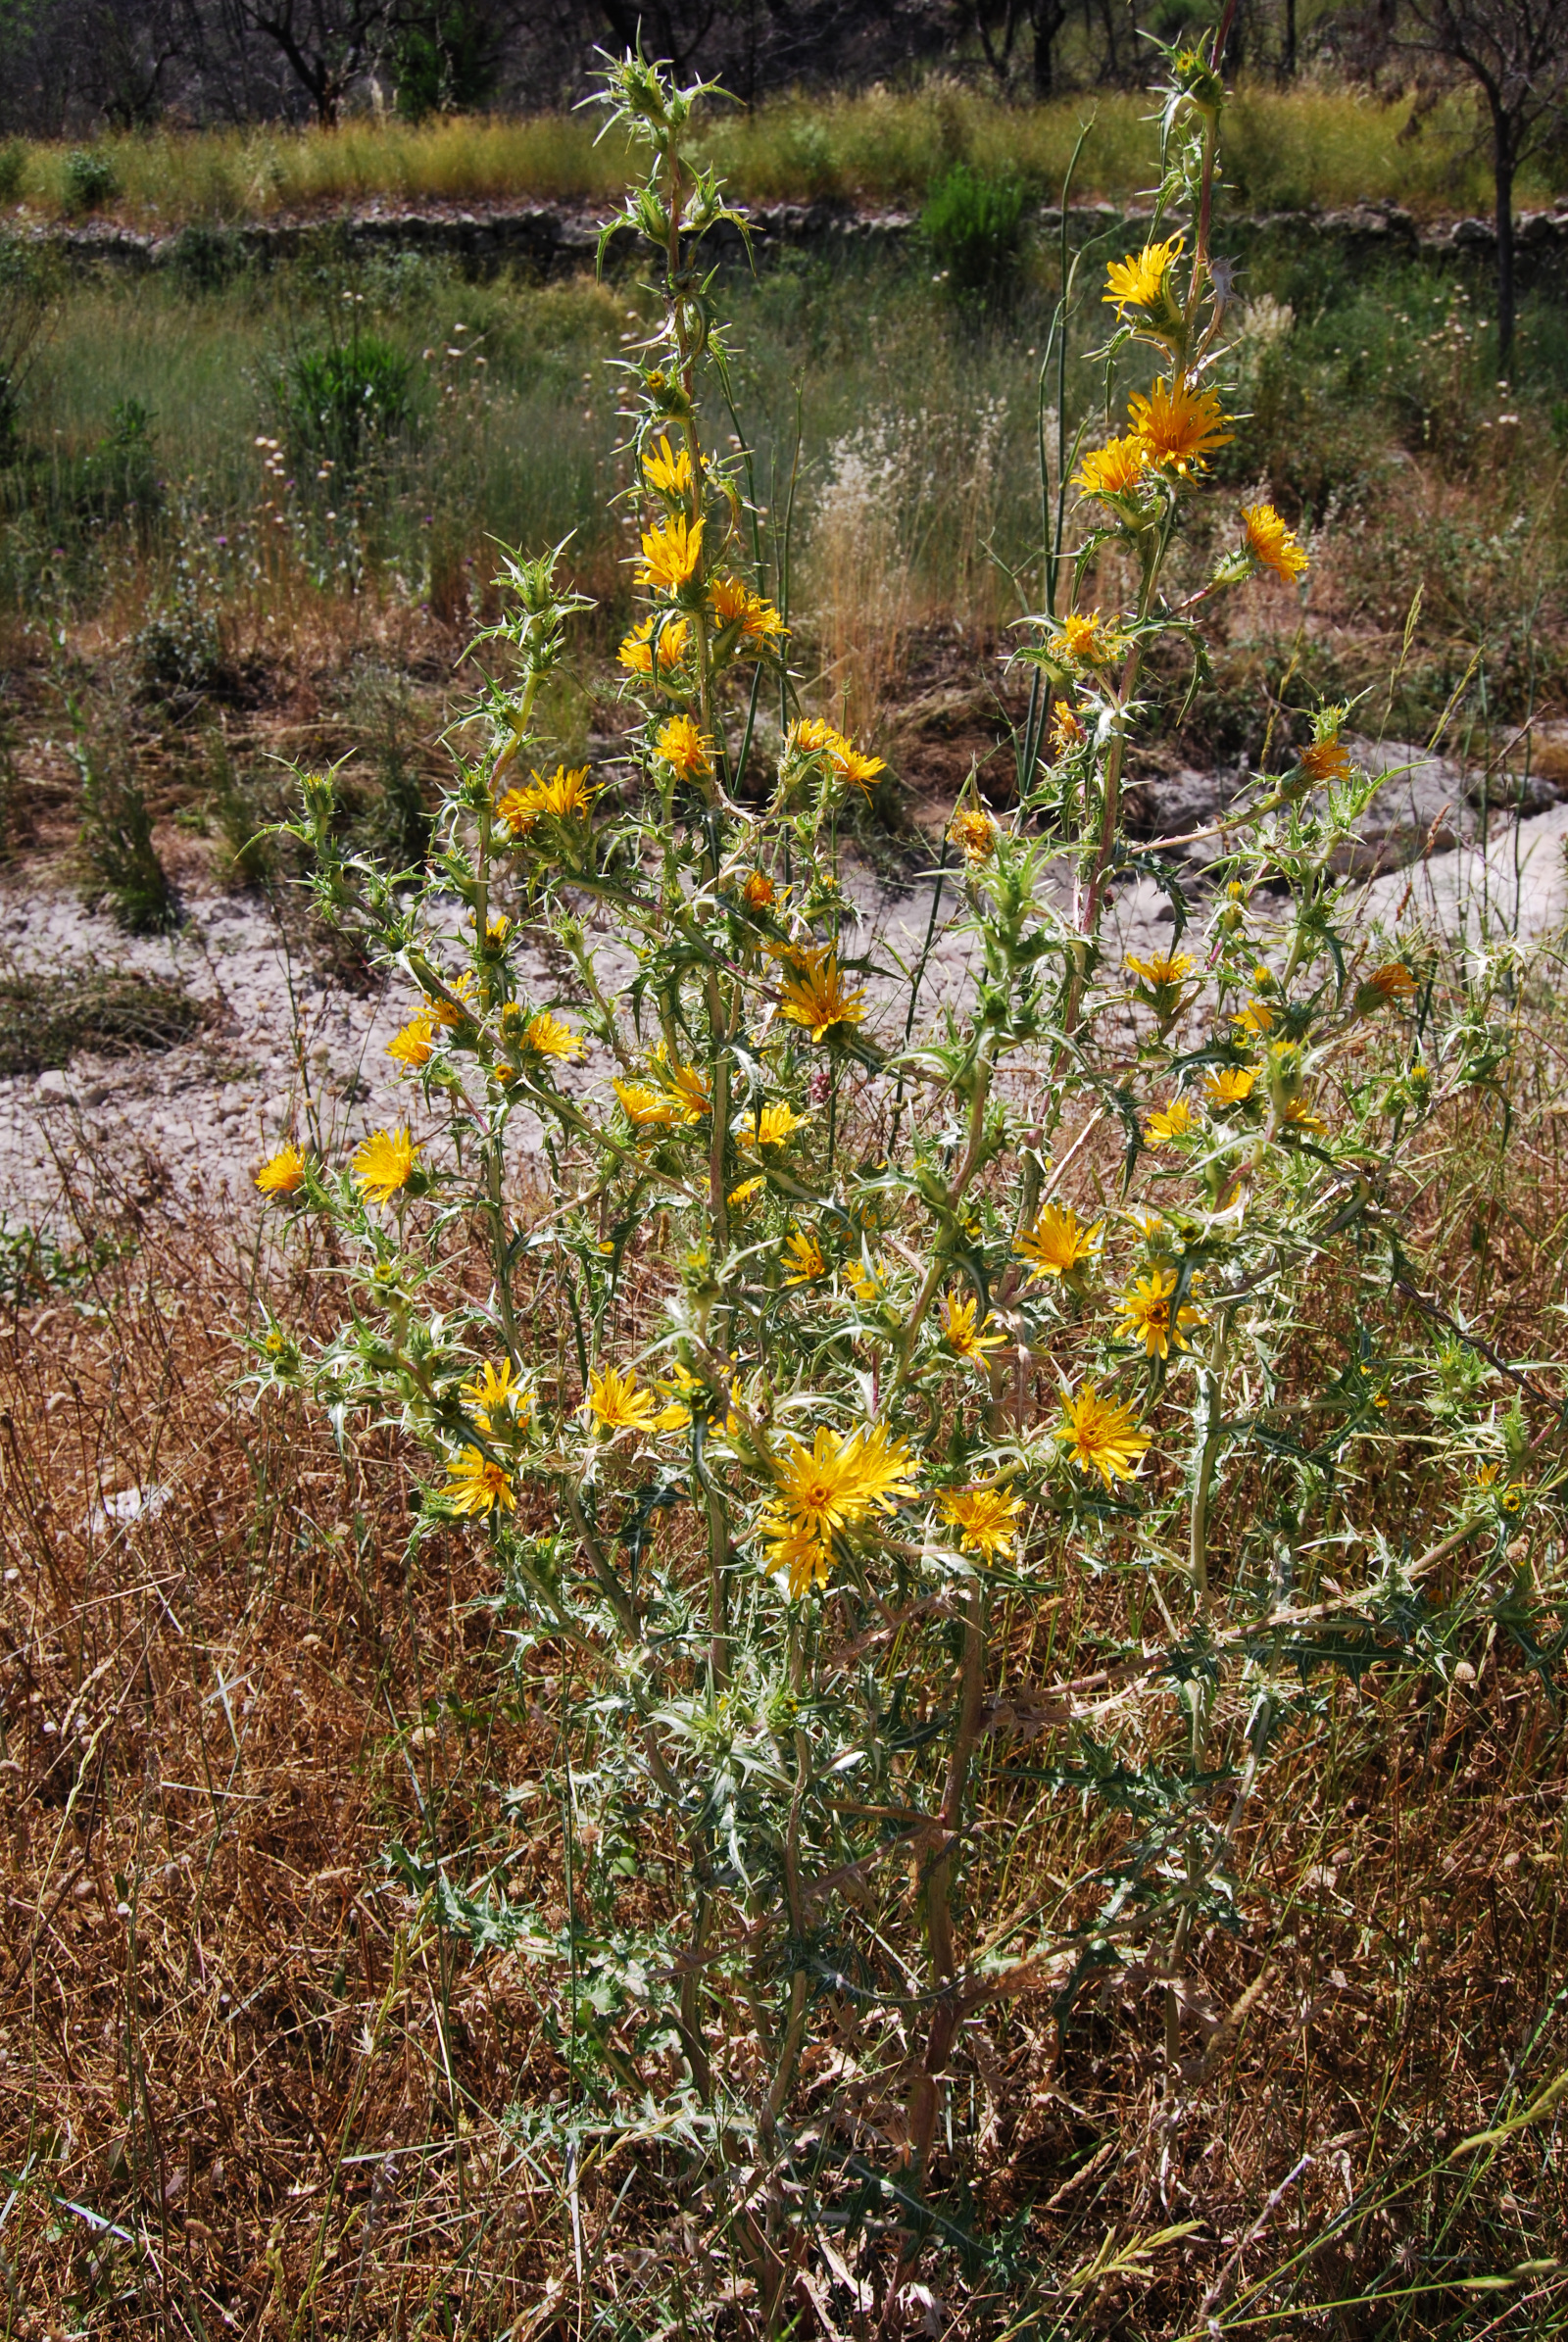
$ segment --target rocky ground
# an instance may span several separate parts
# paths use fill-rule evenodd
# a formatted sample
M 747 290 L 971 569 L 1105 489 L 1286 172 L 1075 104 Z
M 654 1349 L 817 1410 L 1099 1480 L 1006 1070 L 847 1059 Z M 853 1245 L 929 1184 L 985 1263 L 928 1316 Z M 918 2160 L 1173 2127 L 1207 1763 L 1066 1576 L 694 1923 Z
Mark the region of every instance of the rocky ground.
M 82 1049 L 66 1065 L 0 1079 L 0 1218 L 7 1226 L 68 1226 L 153 1204 L 174 1215 L 216 1202 L 244 1215 L 255 1210 L 254 1167 L 288 1136 L 307 1140 L 329 1160 L 343 1160 L 367 1132 L 420 1111 L 384 1050 L 415 998 L 402 981 L 353 981 L 313 953 L 261 895 L 225 893 L 194 876 L 182 891 L 183 923 L 170 937 L 132 939 L 82 906 L 58 863 L 22 863 L 0 887 L 0 970 L 86 985 L 109 969 L 172 981 L 202 1005 L 199 1028 L 171 1047 L 110 1054 Z M 1366 919 L 1405 933 L 1419 925 L 1464 940 L 1547 940 L 1568 922 L 1568 759 L 1545 755 L 1522 798 L 1524 818 L 1486 812 L 1475 780 L 1445 760 L 1388 744 L 1362 753 L 1394 771 L 1367 820 L 1350 863 L 1366 880 Z M 897 877 L 855 864 L 848 875 L 861 923 L 849 949 L 871 955 L 885 972 L 870 985 L 874 1020 L 892 1040 L 902 1031 L 909 979 L 933 921 L 934 855 L 917 851 Z M 1140 784 L 1139 824 L 1152 839 L 1179 838 L 1215 820 L 1237 788 L 1237 776 L 1179 773 Z M 962 895 L 950 876 L 943 883 L 921 1002 L 930 1011 L 962 992 L 969 947 L 956 925 Z M 1139 879 L 1113 906 L 1112 951 L 1145 952 L 1169 942 L 1169 904 L 1151 881 Z M 516 956 L 519 991 L 543 1006 L 557 996 L 547 954 L 524 947 Z M 1213 840 L 1171 850 L 1200 898 Z M 603 979 L 612 995 L 631 972 L 631 961 L 605 937 Z M 521 1116 L 515 1126 L 519 1173 L 538 1155 L 538 1127 Z M 607 1084 L 610 1068 L 590 1061 L 579 1078 L 590 1089 Z M 928 804 L 914 809 L 927 835 L 942 826 Z

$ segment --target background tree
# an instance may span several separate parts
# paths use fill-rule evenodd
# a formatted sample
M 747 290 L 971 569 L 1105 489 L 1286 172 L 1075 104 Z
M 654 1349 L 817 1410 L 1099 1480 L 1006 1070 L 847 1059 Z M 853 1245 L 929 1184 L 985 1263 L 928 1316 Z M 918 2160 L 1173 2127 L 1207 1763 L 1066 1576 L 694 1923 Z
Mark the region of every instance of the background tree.
M 270 48 L 306 98 L 320 124 L 334 125 L 355 82 L 378 64 L 396 37 L 401 16 L 394 0 L 220 0 L 232 45 Z
M 1506 379 L 1511 369 L 1516 320 L 1514 188 L 1517 172 L 1526 156 L 1561 128 L 1568 92 L 1568 7 L 1563 0 L 1384 0 L 1370 17 L 1358 11 L 1352 24 L 1378 43 L 1384 60 L 1416 71 L 1419 93 L 1413 127 L 1446 91 L 1466 84 L 1478 94 L 1486 112 L 1494 191 L 1497 314 L 1497 373 Z
M 415 120 L 435 112 L 471 112 L 487 106 L 495 96 L 515 12 L 506 12 L 485 0 L 447 0 L 447 4 L 420 8 L 398 26 L 393 51 L 398 111 Z

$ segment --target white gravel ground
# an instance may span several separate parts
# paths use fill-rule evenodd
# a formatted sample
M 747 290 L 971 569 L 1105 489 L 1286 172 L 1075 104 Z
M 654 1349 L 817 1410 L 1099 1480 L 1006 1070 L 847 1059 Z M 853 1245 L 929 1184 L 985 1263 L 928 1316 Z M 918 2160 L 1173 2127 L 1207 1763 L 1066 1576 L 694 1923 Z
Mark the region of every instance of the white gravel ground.
M 75 1059 L 66 1071 L 0 1081 L 0 1223 L 67 1223 L 72 1194 L 88 1205 L 154 1200 L 176 1219 L 192 1208 L 255 1212 L 254 1167 L 288 1136 L 307 1137 L 332 1160 L 344 1159 L 366 1133 L 420 1111 L 383 1052 L 415 999 L 410 987 L 357 993 L 289 951 L 268 906 L 256 897 L 195 891 L 185 899 L 185 924 L 170 938 L 129 939 L 67 892 L 43 890 L 16 872 L 0 892 L 0 961 L 22 969 L 114 969 L 178 977 L 212 1010 L 206 1029 L 176 1049 Z M 1501 829 L 1485 853 L 1467 845 L 1372 882 L 1365 916 L 1405 933 L 1415 926 L 1469 940 L 1511 935 L 1534 946 L 1556 937 L 1568 919 L 1568 805 Z M 873 950 L 888 967 L 919 958 L 931 913 L 931 880 L 891 890 L 862 872 L 849 881 L 863 924 L 851 950 Z M 951 878 L 945 888 L 921 1000 L 922 1020 L 964 992 L 969 947 L 950 924 L 961 902 Z M 1168 906 L 1149 880 L 1124 893 L 1112 915 L 1111 952 L 1147 951 L 1168 941 Z M 871 985 L 872 1026 L 890 1043 L 902 1034 L 907 991 L 893 973 Z M 553 978 L 540 956 L 517 953 L 519 988 L 543 1005 L 554 998 Z M 606 940 L 601 974 L 612 998 L 633 972 L 631 958 Z M 514 1125 L 519 1173 L 538 1167 L 538 1127 L 523 1115 Z M 590 1089 L 608 1082 L 610 1065 L 591 1060 L 578 1078 Z

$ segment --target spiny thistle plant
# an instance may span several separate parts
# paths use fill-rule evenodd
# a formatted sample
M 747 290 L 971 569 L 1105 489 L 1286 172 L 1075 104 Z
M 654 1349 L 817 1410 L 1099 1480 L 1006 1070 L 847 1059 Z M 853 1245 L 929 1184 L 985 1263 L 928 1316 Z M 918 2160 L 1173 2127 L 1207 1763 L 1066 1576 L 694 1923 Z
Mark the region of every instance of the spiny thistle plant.
M 923 2254 L 977 2253 L 989 2288 L 1051 2297 L 1022 2232 L 989 2235 L 961 2195 L 972 2090 L 1021 1998 L 1049 1991 L 1060 2025 L 1100 1970 L 1164 1979 L 1154 2043 L 1180 2119 L 1184 1990 L 1205 1932 L 1242 1927 L 1241 1848 L 1272 1776 L 1312 1731 L 1324 1666 L 1436 1665 L 1488 1611 L 1528 1646 L 1558 1549 L 1535 1387 L 1508 1386 L 1427 1293 L 1415 1249 L 1421 1140 L 1449 1098 L 1494 1076 L 1505 1040 L 1484 990 L 1450 1000 L 1432 967 L 1372 951 L 1337 865 L 1372 791 L 1328 707 L 1223 823 L 1201 941 L 1167 863 L 1129 843 L 1121 804 L 1127 745 L 1183 659 L 1202 678 L 1203 607 L 1262 570 L 1294 582 L 1308 555 L 1268 503 L 1246 508 L 1202 588 L 1173 603 L 1166 571 L 1231 427 L 1224 379 L 1227 272 L 1210 252 L 1223 91 L 1213 40 L 1167 56 L 1160 186 L 1146 249 L 1106 272 L 1107 369 L 1140 368 L 1119 430 L 1078 444 L 1047 483 L 1039 608 L 1020 630 L 1034 688 L 1005 816 L 965 789 L 949 831 L 972 970 L 963 1009 L 921 1015 L 921 976 L 859 952 L 837 860 L 841 821 L 881 761 L 798 702 L 788 612 L 742 452 L 723 456 L 707 416 L 733 374 L 702 241 L 737 215 L 688 151 L 704 94 L 630 57 L 606 73 L 609 118 L 648 158 L 619 219 L 654 254 L 663 323 L 625 366 L 626 451 L 642 610 L 617 655 L 630 724 L 614 779 L 570 766 L 540 729 L 540 702 L 581 609 L 557 553 L 505 560 L 505 613 L 479 639 L 487 682 L 423 871 L 389 874 L 337 849 L 330 779 L 300 777 L 318 902 L 411 990 L 392 1054 L 409 1080 L 408 1115 L 337 1167 L 290 1146 L 257 1175 L 279 1210 L 331 1223 L 344 1303 L 339 1332 L 314 1348 L 270 1320 L 255 1339 L 257 1387 L 307 1391 L 349 1441 L 392 1424 L 427 1465 L 416 1537 L 471 1538 L 475 1586 L 501 1588 L 518 1681 L 558 1716 L 564 1890 L 529 1873 L 506 1832 L 462 1885 L 433 1844 L 399 1850 L 401 1874 L 438 1924 L 529 1961 L 567 2088 L 518 2119 L 564 2178 L 633 2147 L 652 2186 L 699 2204 L 743 2275 L 748 2331 L 789 2329 L 823 2236 L 895 2307 Z M 1067 1795 L 1106 1808 L 1101 1867 L 1015 1898 L 1012 1850 L 1046 1804 Z M 1140 875 L 1169 892 L 1171 948 L 1119 964 L 1101 946 L 1106 903 Z M 1086 1578 L 1120 1588 L 1121 1640 L 1074 1649 L 1051 1622 Z M 552 944 L 549 995 L 523 981 L 522 941 Z M 760 775 L 759 709 L 778 704 L 783 745 Z M 549 1157 L 549 1194 L 522 1172 L 522 1133 Z M 1095 582 L 1131 573 L 1128 607 L 1099 608 Z M 1015 1735 L 1056 1735 L 1021 1765 Z

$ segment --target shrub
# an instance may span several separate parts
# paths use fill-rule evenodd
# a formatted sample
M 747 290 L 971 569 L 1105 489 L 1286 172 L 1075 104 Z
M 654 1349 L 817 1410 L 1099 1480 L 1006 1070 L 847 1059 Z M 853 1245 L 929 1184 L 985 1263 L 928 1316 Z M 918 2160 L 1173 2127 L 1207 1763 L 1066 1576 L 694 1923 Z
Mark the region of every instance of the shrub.
M 90 728 L 75 698 L 67 697 L 67 710 L 72 726 L 71 754 L 78 774 L 81 794 L 80 851 L 84 867 L 83 899 L 91 908 L 107 901 L 116 923 L 128 933 L 139 936 L 167 932 L 179 924 L 176 900 L 152 839 L 152 819 L 125 740 Z
M 409 1114 L 335 1168 L 316 1147 L 285 1147 L 257 1175 L 329 1270 L 335 1330 L 255 1329 L 255 1388 L 282 1404 L 304 1390 L 352 1458 L 401 1425 L 426 1483 L 408 1562 L 468 1537 L 483 1552 L 549 1782 L 504 1785 L 459 1856 L 433 1818 L 390 1850 L 405 1925 L 506 1951 L 531 1975 L 562 2086 L 514 2122 L 580 2249 L 579 2174 L 620 2157 L 714 2249 L 640 2330 L 711 2330 L 738 2270 L 754 2336 L 794 2331 L 824 2265 L 884 2333 L 967 2281 L 1020 2331 L 1084 2332 L 1107 2260 L 1033 2268 L 970 2182 L 1004 2061 L 1047 2062 L 1101 1985 L 1152 1999 L 1166 2138 L 1238 2032 L 1202 1981 L 1225 1942 L 1273 1943 L 1282 1898 L 1257 1846 L 1279 1800 L 1319 1793 L 1334 1672 L 1358 1685 L 1358 1731 L 1389 1678 L 1446 1680 L 1460 1649 L 1511 1636 L 1533 1666 L 1556 1634 L 1558 1398 L 1486 1347 L 1437 1299 L 1413 1203 L 1454 1101 L 1490 1095 L 1512 1047 L 1506 953 L 1447 990 L 1430 951 L 1380 947 L 1335 868 L 1378 783 L 1353 763 L 1339 704 L 1282 716 L 1250 801 L 1219 829 L 1219 887 L 1200 913 L 1124 821 L 1123 765 L 1165 656 L 1204 669 L 1194 612 L 1263 571 L 1294 581 L 1306 556 L 1272 506 L 1225 507 L 1200 591 L 1167 602 L 1168 565 L 1233 420 L 1212 365 L 1222 318 L 1205 244 L 1224 96 L 1204 48 L 1166 56 L 1168 240 L 1110 268 L 1108 366 L 1158 371 L 1111 443 L 1084 454 L 1023 633 L 1033 681 L 1005 820 L 966 790 L 948 830 L 967 975 L 937 1009 L 922 1002 L 931 947 L 891 976 L 857 938 L 837 842 L 882 760 L 798 702 L 774 579 L 730 531 L 756 503 L 746 458 L 708 426 L 730 361 L 702 301 L 701 233 L 732 216 L 684 160 L 697 99 L 631 58 L 609 73 L 613 120 L 647 154 L 623 220 L 653 237 L 665 315 L 627 368 L 643 612 L 619 651 L 629 713 L 615 778 L 568 763 L 544 715 L 583 602 L 551 556 L 506 556 L 483 691 L 419 883 L 344 851 L 332 778 L 303 771 L 291 837 L 313 856 L 319 910 L 412 988 L 391 1054 L 411 1084 Z M 1136 877 L 1166 891 L 1170 940 L 1115 965 L 1104 914 Z M 1032 1870 L 1026 1850 L 1066 1805 L 1094 1816 L 1088 1859 L 1068 1877 Z M 1264 2280 L 1211 2254 L 1207 2299 L 1240 2322 Z M 1083 571 L 1098 547 L 1133 581 L 1126 609 L 1087 607 Z M 1085 1628 L 1088 1584 L 1120 1589 L 1116 1637 Z M 521 1118 L 544 1130 L 547 1195 L 518 1167 Z M 515 947 L 524 924 L 550 938 L 552 976 L 530 975 Z M 760 790 L 757 710 L 765 692 L 782 721 Z M 1430 2186 L 1425 2152 L 1366 2202 Z
M 93 1283 L 107 1267 L 134 1252 L 134 1239 L 115 1240 L 101 1234 L 75 1243 L 64 1242 L 53 1228 L 13 1223 L 0 1213 L 0 1301 L 17 1308 L 32 1305 L 54 1294 L 78 1293 Z
M 19 451 L 20 429 L 26 384 L 45 336 L 54 299 L 54 276 L 49 257 L 24 237 L 0 233 L 0 464 L 12 461 Z
M 242 271 L 246 264 L 245 248 L 240 235 L 233 228 L 202 222 L 194 222 L 181 228 L 171 240 L 165 263 L 178 282 L 194 293 L 208 293 L 221 288 Z
M 493 16 L 480 0 L 440 0 L 425 13 L 405 24 L 394 46 L 394 68 L 397 109 L 406 119 L 418 122 L 435 113 L 463 113 L 482 109 L 492 98 L 499 71 L 499 51 Z
M 371 447 L 392 437 L 405 426 L 411 415 L 412 362 L 407 355 L 379 336 L 364 333 L 347 342 L 295 355 L 285 375 L 285 419 L 291 442 L 303 460 L 329 460 L 339 470 L 353 474 L 365 461 Z
M 62 166 L 62 178 L 66 207 L 74 214 L 85 215 L 98 211 L 115 201 L 121 190 L 120 177 L 110 157 L 99 148 L 76 148 L 68 153 Z
M 268 887 L 277 875 L 279 859 L 271 829 L 283 808 L 273 802 L 276 793 L 254 773 L 238 771 L 223 734 L 215 728 L 209 755 L 211 805 L 220 840 L 227 854 L 227 865 L 222 874 L 226 882 L 241 887 Z
M 154 612 L 132 639 L 131 650 L 137 680 L 147 698 L 189 708 L 221 686 L 225 678 L 220 633 L 215 613 L 192 597 L 176 594 L 170 604 Z
M 0 973 L 0 1079 L 64 1067 L 80 1051 L 113 1056 L 139 1049 L 165 1050 L 190 1038 L 206 1022 L 206 1011 L 181 984 L 115 971 L 77 968 L 68 971 Z
M 432 811 L 425 800 L 412 694 L 403 676 L 373 665 L 358 678 L 350 706 L 361 745 L 371 760 L 376 791 L 359 825 L 359 833 L 371 853 L 400 869 L 420 865 L 428 854 L 432 829 Z
M 0 141 L 0 203 L 16 203 L 23 195 L 27 173 L 27 155 L 25 145 L 18 140 Z
M 1024 239 L 1024 214 L 1029 192 L 1021 178 L 986 175 L 965 164 L 956 165 L 940 179 L 920 213 L 921 235 L 958 297 L 995 302 L 1006 296 L 1014 281 Z

